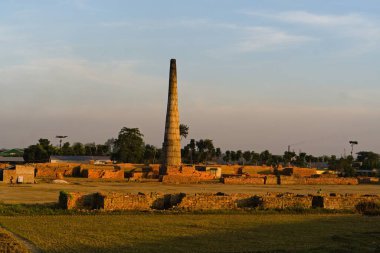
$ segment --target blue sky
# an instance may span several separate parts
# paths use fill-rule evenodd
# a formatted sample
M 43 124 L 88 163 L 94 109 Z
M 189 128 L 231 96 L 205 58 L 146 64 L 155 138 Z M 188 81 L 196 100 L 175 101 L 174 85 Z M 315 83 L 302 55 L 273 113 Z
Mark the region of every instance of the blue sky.
M 56 134 L 68 134 L 70 141 L 103 142 L 108 138 L 116 136 L 121 127 L 139 127 L 144 134 L 146 142 L 160 146 L 163 138 L 169 59 L 177 58 L 181 122 L 190 126 L 190 138 L 209 138 L 224 149 L 248 149 L 258 151 L 268 149 L 275 153 L 282 153 L 290 143 L 293 149 L 319 154 L 343 154 L 345 148 L 349 149 L 348 141 L 353 138 L 359 141 L 359 149 L 380 152 L 380 99 L 380 14 L 380 3 L 374 0 L 288 1 L 117 1 L 63 0 L 59 1 L 5 0 L 0 2 L 0 98 L 2 105 L 0 109 L 0 147 L 22 147 L 32 144 L 40 137 L 54 138 Z

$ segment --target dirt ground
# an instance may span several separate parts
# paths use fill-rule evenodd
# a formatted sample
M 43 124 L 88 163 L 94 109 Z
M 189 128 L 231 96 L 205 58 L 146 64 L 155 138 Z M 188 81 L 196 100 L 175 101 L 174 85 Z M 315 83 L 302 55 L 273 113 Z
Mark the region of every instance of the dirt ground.
M 97 180 L 92 180 L 76 178 L 64 178 L 70 184 L 56 184 L 40 181 L 36 184 L 13 185 L 5 184 L 0 184 L 0 201 L 6 203 L 39 203 L 56 202 L 58 199 L 58 195 L 61 190 L 83 192 L 98 192 L 96 191 L 110 192 L 114 191 L 121 192 L 132 192 L 130 193 L 147 192 L 176 193 L 181 192 L 187 193 L 210 192 L 239 193 L 245 193 L 258 194 L 268 192 L 290 192 L 302 194 L 315 194 L 320 188 L 323 193 L 348 193 L 371 194 L 380 194 L 380 185 L 235 185 L 213 184 L 174 185 L 163 184 L 158 182 L 146 182 L 142 183 L 130 182 L 117 182 Z

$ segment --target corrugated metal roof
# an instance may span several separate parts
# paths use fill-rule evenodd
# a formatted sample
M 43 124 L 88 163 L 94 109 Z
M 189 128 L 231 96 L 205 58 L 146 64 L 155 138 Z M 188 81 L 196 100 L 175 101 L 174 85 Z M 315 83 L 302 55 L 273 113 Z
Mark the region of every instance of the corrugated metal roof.
M 106 161 L 110 160 L 110 157 L 108 156 L 51 156 L 50 159 L 52 160 L 69 161 L 89 161 L 93 160 L 97 161 L 101 160 L 102 161 Z
M 24 162 L 24 158 L 22 157 L 6 157 L 0 156 L 0 162 Z

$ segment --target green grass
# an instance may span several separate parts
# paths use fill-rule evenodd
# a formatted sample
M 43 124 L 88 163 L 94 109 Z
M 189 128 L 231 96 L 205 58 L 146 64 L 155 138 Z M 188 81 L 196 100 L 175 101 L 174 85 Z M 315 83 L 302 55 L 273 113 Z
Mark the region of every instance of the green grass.
M 349 214 L 253 214 L 249 213 L 213 214 L 202 214 L 144 213 L 132 214 L 98 215 L 68 215 L 0 216 L 0 224 L 9 230 L 31 241 L 44 252 L 54 252 L 58 253 L 69 252 L 340 252 L 380 252 L 380 217 L 371 217 Z

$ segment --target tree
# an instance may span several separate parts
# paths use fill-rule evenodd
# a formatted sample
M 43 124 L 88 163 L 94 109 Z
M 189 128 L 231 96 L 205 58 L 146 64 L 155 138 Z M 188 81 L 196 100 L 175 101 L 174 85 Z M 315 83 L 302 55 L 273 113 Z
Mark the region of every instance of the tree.
M 236 153 L 236 159 L 238 163 L 239 163 L 243 155 L 243 152 L 240 150 L 239 149 Z
M 39 163 L 48 162 L 50 157 L 50 156 L 46 150 L 44 149 L 42 145 L 38 144 L 34 145 L 32 145 L 25 149 L 23 157 L 26 162 L 31 163 Z
M 144 163 L 148 164 L 155 163 L 156 156 L 157 150 L 157 148 L 155 146 L 147 144 L 148 145 L 145 145 L 144 155 L 143 157 Z
M 83 144 L 79 142 L 77 142 L 73 144 L 72 148 L 74 155 L 78 156 L 82 156 L 85 155 L 85 148 Z
M 227 150 L 225 153 L 224 157 L 223 155 L 223 160 L 227 163 L 229 163 L 231 160 L 231 151 Z
M 246 163 L 249 163 L 251 161 L 252 157 L 252 153 L 250 151 L 246 151 L 243 153 L 243 157 Z
M 112 155 L 112 159 L 113 159 L 119 162 L 128 163 L 137 163 L 142 162 L 144 153 L 145 145 L 143 139 L 143 135 L 138 128 L 131 128 L 123 127 L 119 133 L 118 137 L 115 141 L 115 149 Z
M 261 152 L 259 156 L 260 162 L 261 164 L 270 165 L 271 160 L 272 156 L 272 155 L 268 150 L 264 150 L 266 151 Z
M 216 148 L 215 153 L 216 158 L 219 159 L 221 157 L 222 153 L 220 148 L 218 148 L 220 147 Z
M 65 142 L 62 147 L 61 150 L 61 154 L 67 156 L 74 155 L 74 151 L 73 151 L 72 147 L 71 147 L 69 142 Z
M 260 160 L 260 154 L 255 152 L 256 151 L 252 151 L 251 154 L 252 154 L 251 163 L 257 165 Z
M 107 152 L 107 154 L 112 154 L 114 150 L 115 140 L 114 138 L 111 138 L 107 140 L 104 144 L 104 145 L 108 147 Z
M 370 170 L 378 168 L 380 168 L 380 155 L 373 152 L 367 151 L 361 151 L 357 153 L 357 161 L 361 163 L 361 164 L 360 168 L 364 170 Z
M 285 164 L 288 165 L 290 165 L 295 158 L 296 157 L 296 153 L 295 152 L 285 151 L 283 156 Z
M 208 139 L 201 139 L 195 143 L 198 150 L 198 157 L 199 161 L 206 162 L 212 158 L 213 154 L 215 154 L 215 149 L 212 140 Z
M 54 147 L 51 145 L 49 140 L 41 138 L 38 142 L 37 144 L 29 146 L 29 147 L 24 150 L 24 154 L 23 156 L 25 161 L 28 162 L 38 163 L 47 162 L 50 160 L 50 156 L 58 153 L 58 149 Z
M 184 124 L 180 124 L 179 129 L 180 127 L 180 133 L 181 139 L 182 137 L 186 139 L 188 135 L 189 129 L 189 127 L 188 126 Z
M 91 156 L 96 155 L 97 149 L 95 143 L 87 143 L 87 145 L 86 143 L 84 147 L 85 149 L 85 155 L 87 156 Z
M 191 151 L 191 164 L 194 164 L 194 160 L 196 159 L 196 143 L 194 139 L 191 139 L 189 145 L 189 147 Z

